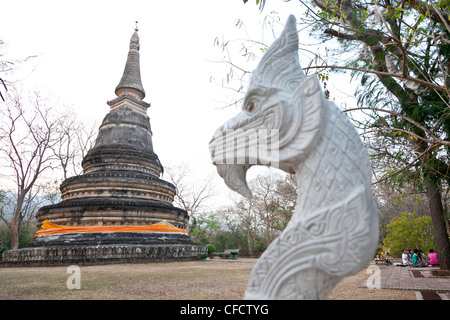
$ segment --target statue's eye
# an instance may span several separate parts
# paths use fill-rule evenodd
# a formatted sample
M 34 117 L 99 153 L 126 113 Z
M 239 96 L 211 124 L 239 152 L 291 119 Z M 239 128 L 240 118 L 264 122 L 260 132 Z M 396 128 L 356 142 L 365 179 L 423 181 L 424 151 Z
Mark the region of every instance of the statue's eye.
M 254 102 L 250 102 L 248 105 L 247 111 L 250 112 L 252 112 L 255 106 Z

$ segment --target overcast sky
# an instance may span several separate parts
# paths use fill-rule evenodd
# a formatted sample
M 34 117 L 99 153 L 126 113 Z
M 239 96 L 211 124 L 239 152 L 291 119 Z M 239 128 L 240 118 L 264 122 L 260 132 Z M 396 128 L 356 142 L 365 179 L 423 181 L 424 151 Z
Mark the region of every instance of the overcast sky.
M 222 109 L 229 101 L 231 91 L 216 85 L 211 79 L 219 82 L 226 77 L 227 65 L 215 62 L 221 59 L 224 54 L 214 44 L 215 38 L 231 40 L 249 37 L 260 37 L 264 17 L 272 11 L 277 10 L 283 24 L 291 13 L 298 14 L 300 6 L 297 1 L 268 0 L 264 12 L 260 12 L 253 0 L 244 5 L 242 0 L 196 0 L 150 1 L 146 0 L 110 1 L 50 1 L 46 0 L 32 1 L 3 1 L 1 8 L 0 37 L 5 44 L 0 49 L 5 58 L 25 58 L 29 56 L 37 56 L 21 66 L 16 75 L 21 85 L 59 99 L 66 105 L 75 110 L 80 117 L 95 120 L 99 125 L 110 108 L 105 102 L 115 98 L 114 90 L 121 78 L 128 51 L 130 39 L 137 20 L 139 29 L 141 76 L 146 95 L 144 101 L 151 103 L 148 113 L 152 127 L 154 149 L 164 166 L 187 163 L 197 177 L 202 178 L 215 171 L 210 159 L 208 144 L 217 127 L 239 111 L 234 107 Z M 222 196 L 228 197 L 222 181 L 217 179 Z M 249 61 L 247 69 L 252 70 L 258 61 Z M 235 25 L 239 18 L 245 25 L 239 29 Z M 269 44 L 274 39 L 267 36 L 264 40 Z

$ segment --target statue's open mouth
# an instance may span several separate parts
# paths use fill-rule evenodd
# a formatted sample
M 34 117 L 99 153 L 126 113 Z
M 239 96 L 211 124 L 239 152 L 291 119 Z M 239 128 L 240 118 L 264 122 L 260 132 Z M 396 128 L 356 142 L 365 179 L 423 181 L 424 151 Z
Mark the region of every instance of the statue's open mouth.
M 279 128 L 281 120 L 279 116 L 281 107 L 279 104 L 268 108 L 266 112 L 254 115 L 250 115 L 242 113 L 235 117 L 219 128 L 210 143 L 210 150 L 213 164 L 217 166 L 217 170 L 219 174 L 224 180 L 227 186 L 247 198 L 252 199 L 252 194 L 247 185 L 246 178 L 246 173 L 249 168 L 254 165 L 266 165 L 272 161 L 268 155 L 274 154 L 271 148 L 278 140 L 278 130 L 273 137 L 274 128 Z M 272 163 L 278 162 L 278 152 L 276 158 Z
M 217 166 L 217 170 L 219 174 L 224 180 L 225 184 L 232 190 L 236 192 L 249 199 L 252 199 L 253 196 L 247 184 L 246 178 L 246 174 L 247 170 L 252 166 L 250 165 L 226 164 L 220 164 L 215 166 Z

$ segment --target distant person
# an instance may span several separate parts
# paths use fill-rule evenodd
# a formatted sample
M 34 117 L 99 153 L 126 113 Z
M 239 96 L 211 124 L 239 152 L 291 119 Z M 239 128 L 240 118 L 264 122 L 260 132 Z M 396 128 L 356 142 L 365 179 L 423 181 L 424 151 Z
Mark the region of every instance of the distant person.
M 420 251 L 418 249 L 414 249 L 412 259 L 412 265 L 415 267 L 426 267 L 426 265 L 422 260 L 420 256 Z
M 402 264 L 405 265 L 411 265 L 411 260 L 409 258 L 408 254 L 408 250 L 404 249 L 402 251 Z
M 419 249 L 419 255 L 421 262 L 426 263 L 428 258 L 419 247 L 418 251 Z
M 429 253 L 430 252 L 428 255 L 429 263 L 428 265 L 434 267 L 438 267 L 439 265 L 438 257 L 437 253 L 435 253 L 433 249 L 429 249 Z

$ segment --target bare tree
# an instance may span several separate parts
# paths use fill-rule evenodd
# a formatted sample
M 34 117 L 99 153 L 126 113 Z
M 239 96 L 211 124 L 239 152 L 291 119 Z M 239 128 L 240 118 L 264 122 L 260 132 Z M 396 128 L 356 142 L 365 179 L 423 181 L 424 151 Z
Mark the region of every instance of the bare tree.
M 255 213 L 260 223 L 260 227 L 265 233 L 265 237 L 268 243 L 272 242 L 285 228 L 289 221 L 294 211 L 297 197 L 297 188 L 295 180 L 291 175 L 283 174 L 272 174 L 269 175 L 261 174 L 249 182 L 254 196 L 252 200 L 243 199 L 243 201 L 252 202 L 252 209 Z
M 176 188 L 175 203 L 188 212 L 191 218 L 195 218 L 197 214 L 201 211 L 206 201 L 213 197 L 215 193 L 213 185 L 213 175 L 210 176 L 205 179 L 192 181 L 190 176 L 191 170 L 188 165 L 184 164 L 166 167 L 164 174 L 167 174 L 169 180 Z
M 236 202 L 231 211 L 237 216 L 238 223 L 241 233 L 245 235 L 247 242 L 249 253 L 254 253 L 254 248 L 257 242 L 257 238 L 258 234 L 261 229 L 259 218 L 257 214 L 254 209 L 254 205 L 252 201 L 248 201 L 245 199 Z
M 63 116 L 59 117 L 57 125 L 58 129 L 58 136 L 57 143 L 51 148 L 58 161 L 63 173 L 62 179 L 66 180 L 69 176 L 80 175 L 82 172 L 81 162 L 88 151 L 93 147 L 97 131 L 97 124 L 95 123 L 89 126 L 78 120 L 75 114 L 69 111 L 65 111 Z
M 233 223 L 239 226 L 240 231 L 246 238 L 249 252 L 252 252 L 257 243 L 263 241 L 265 246 L 271 243 L 285 228 L 290 220 L 295 208 L 297 197 L 297 187 L 295 179 L 292 175 L 281 173 L 275 175 L 272 171 L 270 175 L 264 173 L 257 176 L 248 182 L 253 194 L 252 200 L 239 196 L 234 201 L 234 205 L 229 207 L 225 213 L 229 215 L 228 219 L 233 221 Z
M 12 75 L 13 72 L 25 63 L 32 60 L 38 56 L 34 55 L 31 55 L 24 58 L 14 59 L 4 57 L 4 53 L 0 50 L 0 99 L 5 103 L 5 96 L 8 90 L 8 87 L 13 87 L 17 80 L 12 80 L 13 76 Z M 0 38 L 0 48 L 1 50 L 4 44 L 3 40 Z
M 11 232 L 11 249 L 17 249 L 19 245 L 18 238 L 21 225 L 27 215 L 36 210 L 29 207 L 34 203 L 33 198 L 40 193 L 42 187 L 37 181 L 47 171 L 55 169 L 55 157 L 52 149 L 58 142 L 58 119 L 54 119 L 50 108 L 38 93 L 26 101 L 14 90 L 10 90 L 6 100 L 6 106 L 0 110 L 1 123 L 0 128 L 0 157 L 3 163 L 2 169 L 2 188 L 14 196 L 12 217 L 1 216 Z

